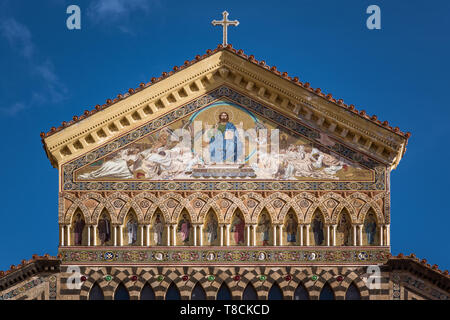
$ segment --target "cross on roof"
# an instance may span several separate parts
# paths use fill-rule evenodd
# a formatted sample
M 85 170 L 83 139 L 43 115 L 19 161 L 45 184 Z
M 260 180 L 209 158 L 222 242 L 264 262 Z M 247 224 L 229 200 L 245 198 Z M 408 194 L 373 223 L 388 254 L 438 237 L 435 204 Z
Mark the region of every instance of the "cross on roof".
M 223 20 L 221 21 L 213 20 L 212 23 L 214 26 L 221 25 L 223 26 L 223 46 L 225 46 L 228 44 L 227 41 L 227 29 L 228 25 L 238 26 L 240 21 L 236 20 L 229 21 L 227 18 L 229 14 L 227 11 L 225 11 L 221 14 L 223 14 Z

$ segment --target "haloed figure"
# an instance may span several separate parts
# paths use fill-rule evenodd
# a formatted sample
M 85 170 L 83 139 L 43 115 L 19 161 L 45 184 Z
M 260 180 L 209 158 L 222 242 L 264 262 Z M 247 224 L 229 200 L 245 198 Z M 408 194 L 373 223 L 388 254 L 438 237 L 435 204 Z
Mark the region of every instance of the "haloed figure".
M 110 232 L 110 222 L 105 215 L 102 215 L 98 223 L 98 227 L 100 242 L 101 240 L 101 245 L 103 245 L 110 240 L 111 233 Z
M 219 163 L 230 162 L 235 163 L 239 158 L 242 152 L 242 144 L 237 133 L 237 129 L 233 123 L 229 121 L 229 115 L 225 112 L 221 112 L 219 116 L 219 121 L 214 127 L 215 131 L 213 136 L 210 137 L 209 150 L 210 148 L 210 158 L 211 162 L 215 163 Z
M 156 217 L 155 222 L 153 227 L 154 229 L 154 241 L 156 245 L 162 245 L 163 228 L 164 228 L 163 224 L 161 221 L 159 213 Z
M 78 214 L 74 225 L 75 243 L 75 245 L 82 245 L 82 235 L 85 224 L 84 220 L 81 219 L 81 215 Z
M 189 238 L 190 230 L 191 226 L 186 214 L 185 215 L 184 213 L 182 218 L 179 222 L 177 230 L 181 235 L 181 239 L 184 244 L 185 242 L 185 244 L 189 242 Z
M 323 241 L 324 241 L 323 224 L 321 220 L 317 217 L 316 217 L 313 222 L 312 228 L 316 245 L 322 245 Z
M 295 243 L 296 241 L 297 228 L 297 224 L 294 219 L 292 214 L 290 214 L 287 223 L 286 227 L 287 237 L 287 242 L 291 243 Z
M 375 243 L 376 229 L 377 229 L 375 220 L 373 216 L 374 215 L 369 215 L 369 216 L 365 223 L 364 227 L 366 232 L 367 238 L 367 242 L 369 245 L 373 245 Z
M 268 217 L 264 214 L 261 221 L 258 226 L 260 227 L 261 235 L 261 241 L 262 241 L 264 246 L 269 245 L 269 239 L 270 225 L 270 221 Z
M 136 220 L 133 218 L 131 218 L 127 223 L 128 244 L 128 245 L 132 245 L 136 243 L 137 239 L 137 230 L 138 226 Z
M 212 243 L 217 239 L 217 223 L 215 219 L 212 218 L 208 221 L 206 229 L 208 242 L 211 244 Z

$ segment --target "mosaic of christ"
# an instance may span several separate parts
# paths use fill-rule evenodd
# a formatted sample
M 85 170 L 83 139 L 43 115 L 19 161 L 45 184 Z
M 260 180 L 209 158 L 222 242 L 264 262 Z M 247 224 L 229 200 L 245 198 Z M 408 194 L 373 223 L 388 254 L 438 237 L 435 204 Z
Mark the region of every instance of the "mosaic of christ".
M 373 172 L 323 148 L 275 123 L 252 113 L 240 106 L 229 102 L 219 101 L 140 139 L 121 149 L 76 171 L 75 180 L 102 180 L 106 181 L 127 180 L 170 180 L 237 179 L 288 180 L 340 180 L 373 181 Z

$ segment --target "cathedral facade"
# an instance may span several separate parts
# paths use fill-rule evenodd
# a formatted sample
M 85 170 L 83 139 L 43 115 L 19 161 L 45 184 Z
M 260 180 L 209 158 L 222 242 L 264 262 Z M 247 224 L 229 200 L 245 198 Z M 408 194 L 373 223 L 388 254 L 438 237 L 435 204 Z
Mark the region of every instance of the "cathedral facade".
M 149 81 L 129 90 L 40 135 L 50 164 L 59 170 L 59 244 L 57 257 L 36 256 L 0 274 L 0 299 L 110 299 L 234 299 L 355 300 L 449 299 L 450 281 L 448 272 L 415 257 L 390 254 L 390 172 L 397 167 L 406 150 L 409 134 L 349 105 L 294 77 L 227 45 L 221 45 Z

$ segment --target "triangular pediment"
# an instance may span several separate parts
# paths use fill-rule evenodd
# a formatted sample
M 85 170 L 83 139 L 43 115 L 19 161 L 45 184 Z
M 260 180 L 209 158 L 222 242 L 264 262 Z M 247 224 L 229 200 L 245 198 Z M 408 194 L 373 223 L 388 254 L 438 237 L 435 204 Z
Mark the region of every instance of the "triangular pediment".
M 170 112 L 126 133 L 79 157 L 62 166 L 63 190 L 70 190 L 229 190 L 285 190 L 314 189 L 319 184 L 323 190 L 349 190 L 353 189 L 384 190 L 386 173 L 384 164 L 348 146 L 337 139 L 307 124 L 299 117 L 293 118 L 258 101 L 227 85 L 221 86 Z
M 53 165 L 59 167 L 93 151 L 106 144 L 148 123 L 165 117 L 221 87 L 225 86 L 280 114 L 295 121 L 300 121 L 307 127 L 356 151 L 390 167 L 395 167 L 404 152 L 407 138 L 379 125 L 376 121 L 372 121 L 366 116 L 347 110 L 336 102 L 311 89 L 305 84 L 299 85 L 297 79 L 292 79 L 272 68 L 268 68 L 263 62 L 255 63 L 254 59 L 228 49 L 217 49 L 201 57 L 197 56 L 193 61 L 186 61 L 184 66 L 174 67 L 174 71 L 161 77 L 119 96 L 102 106 L 97 105 L 93 111 L 87 111 L 81 116 L 46 134 L 42 134 L 45 149 Z

